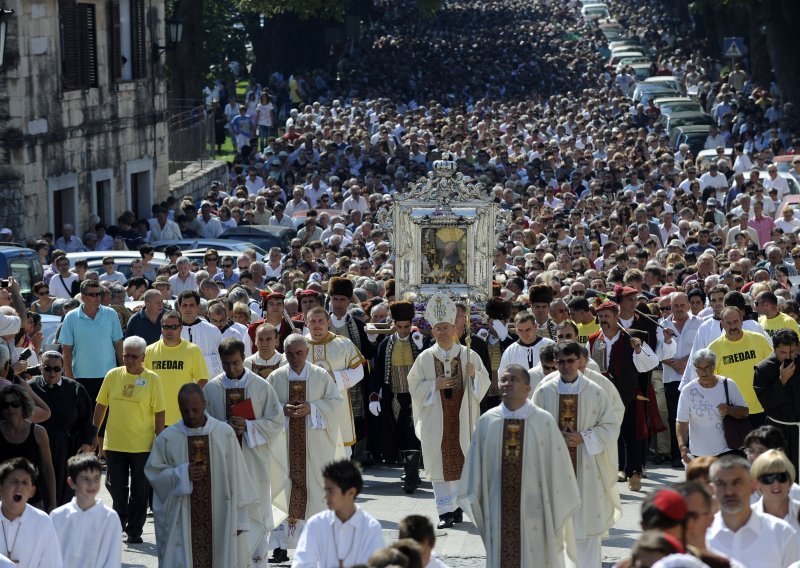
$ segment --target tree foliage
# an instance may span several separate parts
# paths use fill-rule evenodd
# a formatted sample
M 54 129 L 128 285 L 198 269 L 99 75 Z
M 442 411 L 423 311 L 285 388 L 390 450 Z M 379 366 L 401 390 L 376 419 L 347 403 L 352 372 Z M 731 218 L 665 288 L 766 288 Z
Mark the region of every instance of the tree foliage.
M 346 8 L 346 0 L 239 0 L 239 8 L 244 11 L 262 13 L 269 17 L 276 16 L 287 13 L 294 13 L 303 19 L 316 18 L 340 21 L 344 19 Z

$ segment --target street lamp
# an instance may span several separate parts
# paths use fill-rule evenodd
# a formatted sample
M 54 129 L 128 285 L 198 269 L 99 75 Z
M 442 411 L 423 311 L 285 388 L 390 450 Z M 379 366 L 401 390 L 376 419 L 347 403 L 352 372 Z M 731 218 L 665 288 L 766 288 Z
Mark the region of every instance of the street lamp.
M 168 35 L 168 46 L 161 46 L 155 43 L 153 45 L 153 57 L 154 61 L 158 59 L 162 53 L 175 48 L 181 41 L 183 32 L 184 20 L 182 17 L 176 16 L 172 16 L 166 19 L 166 23 Z
M 8 21 L 14 13 L 13 9 L 0 8 L 0 69 L 3 68 L 8 26 Z

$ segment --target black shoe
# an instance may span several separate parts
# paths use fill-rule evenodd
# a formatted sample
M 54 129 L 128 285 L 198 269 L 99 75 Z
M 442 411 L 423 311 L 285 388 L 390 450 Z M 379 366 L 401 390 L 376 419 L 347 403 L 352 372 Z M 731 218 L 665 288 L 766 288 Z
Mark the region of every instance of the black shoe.
M 131 545 L 132 544 L 141 544 L 143 543 L 143 539 L 139 536 L 134 536 L 128 535 L 128 536 L 126 540 L 127 544 Z
M 281 563 L 288 562 L 289 558 L 288 553 L 286 549 L 277 548 L 273 550 L 273 555 L 268 559 L 268 563 Z
M 454 523 L 458 524 L 463 522 L 463 510 L 459 507 L 452 513 L 453 517 Z
M 419 451 L 406 451 L 404 454 L 404 472 L 401 478 L 404 482 L 403 491 L 408 494 L 413 493 L 419 486 L 422 482 L 419 475 L 419 464 L 421 455 Z
M 672 460 L 671 462 L 671 466 L 672 468 L 681 469 L 685 469 L 685 467 L 681 459 L 676 459 L 678 460 Z
M 451 528 L 454 526 L 454 522 L 453 513 L 446 513 L 439 516 L 439 522 L 437 525 L 437 529 L 442 529 Z

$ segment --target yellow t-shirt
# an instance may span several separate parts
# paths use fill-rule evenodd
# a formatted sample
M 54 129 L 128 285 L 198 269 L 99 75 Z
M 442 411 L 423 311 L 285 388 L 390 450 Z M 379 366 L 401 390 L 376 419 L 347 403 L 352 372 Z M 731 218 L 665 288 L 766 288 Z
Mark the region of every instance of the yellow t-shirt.
M 180 344 L 174 347 L 169 347 L 161 340 L 147 347 L 145 355 L 144 366 L 158 374 L 163 390 L 166 407 L 165 424 L 169 426 L 179 421 L 181 417 L 178 405 L 178 392 L 183 385 L 192 382 L 196 383 L 201 380 L 210 380 L 208 368 L 201 348 L 186 340 L 182 339 Z
M 742 339 L 734 342 L 727 339 L 724 334 L 709 345 L 709 349 L 715 353 L 717 357 L 715 373 L 721 376 L 730 378 L 736 383 L 752 414 L 762 413 L 764 410 L 753 389 L 754 367 L 773 353 L 773 349 L 766 338 L 759 333 L 744 330 Z
M 150 452 L 155 436 L 155 414 L 165 410 L 164 398 L 159 377 L 153 372 L 146 369 L 139 375 L 134 375 L 127 372 L 125 367 L 116 367 L 107 373 L 97 397 L 97 402 L 107 407 L 108 418 L 103 446 L 105 450 L 133 453 Z
M 764 315 L 760 316 L 758 321 L 770 337 L 773 337 L 775 332 L 781 329 L 791 329 L 800 335 L 800 327 L 792 317 L 779 311 L 778 315 L 773 318 L 769 319 Z
M 590 335 L 600 330 L 600 325 L 595 319 L 591 323 L 583 324 L 576 322 L 575 323 L 578 329 L 578 343 L 584 345 L 588 343 L 588 339 Z

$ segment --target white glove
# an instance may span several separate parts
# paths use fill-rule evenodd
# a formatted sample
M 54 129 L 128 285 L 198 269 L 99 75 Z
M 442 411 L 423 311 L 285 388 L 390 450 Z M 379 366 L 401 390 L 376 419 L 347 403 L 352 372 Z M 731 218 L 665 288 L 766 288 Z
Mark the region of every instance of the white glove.
M 369 403 L 369 410 L 374 416 L 378 417 L 380 413 L 380 402 L 378 401 L 373 401 Z
M 497 338 L 501 341 L 503 341 L 509 336 L 507 325 L 500 321 L 495 319 L 492 323 L 492 326 L 497 334 Z
M 417 331 L 413 333 L 411 337 L 418 349 L 422 349 L 423 345 L 423 336 L 421 332 Z
M 485 341 L 488 337 L 489 335 L 489 331 L 485 328 L 481 328 L 476 334 L 478 337 Z

